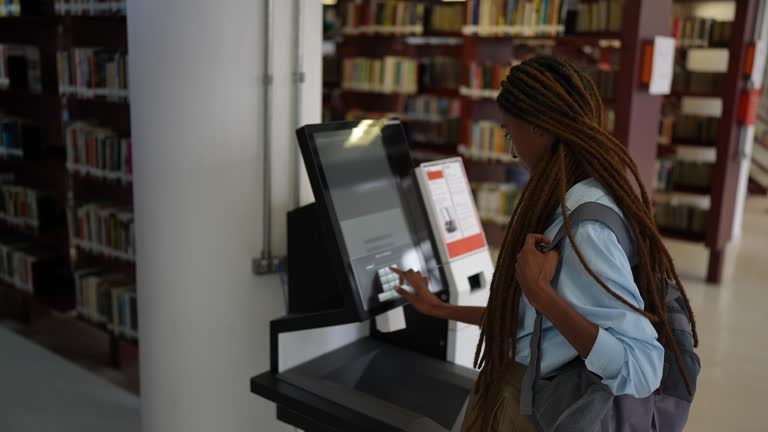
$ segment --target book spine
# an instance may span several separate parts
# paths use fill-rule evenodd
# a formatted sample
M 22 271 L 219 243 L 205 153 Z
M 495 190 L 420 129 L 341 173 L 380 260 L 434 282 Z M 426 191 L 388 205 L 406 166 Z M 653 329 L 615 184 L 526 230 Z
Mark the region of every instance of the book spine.
M 701 45 L 700 36 L 703 19 L 699 18 L 694 18 L 693 21 L 694 22 L 691 37 L 692 42 L 692 46 L 697 47 Z
M 74 86 L 79 90 L 81 86 L 82 79 L 81 75 L 82 69 L 81 62 L 82 64 L 80 53 L 80 49 L 75 48 L 73 51 L 74 60 L 73 64 L 75 72 L 75 81 Z
M 89 74 L 88 86 L 91 90 L 96 88 L 96 71 L 95 54 L 95 50 L 89 50 L 88 63 L 88 74 Z

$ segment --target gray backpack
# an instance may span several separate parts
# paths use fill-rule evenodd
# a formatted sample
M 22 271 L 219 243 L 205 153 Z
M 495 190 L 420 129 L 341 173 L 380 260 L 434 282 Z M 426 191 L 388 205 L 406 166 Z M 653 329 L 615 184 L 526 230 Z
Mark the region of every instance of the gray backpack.
M 674 353 L 670 351 L 665 352 L 663 377 L 661 381 L 660 394 L 653 394 L 645 398 L 637 398 L 627 395 L 615 396 L 607 385 L 601 383 L 601 378 L 587 369 L 582 359 L 578 358 L 560 369 L 553 378 L 540 379 L 540 345 L 542 325 L 542 317 L 537 311 L 530 349 L 530 363 L 522 381 L 520 413 L 529 417 L 536 430 L 546 432 L 580 432 L 649 431 L 672 432 L 682 431 L 687 421 L 693 395 L 688 393 L 683 376 L 676 363 Z M 666 300 L 668 320 L 682 357 L 683 367 L 691 385 L 691 391 L 695 394 L 696 382 L 701 366 L 699 358 L 694 351 L 691 325 L 680 293 L 675 284 L 670 280 Z M 587 220 L 598 221 L 609 227 L 618 239 L 634 270 L 637 260 L 633 252 L 631 230 L 622 217 L 610 207 L 594 202 L 588 202 L 579 206 L 568 215 L 572 226 Z M 563 225 L 549 244 L 548 249 L 558 248 L 566 234 Z

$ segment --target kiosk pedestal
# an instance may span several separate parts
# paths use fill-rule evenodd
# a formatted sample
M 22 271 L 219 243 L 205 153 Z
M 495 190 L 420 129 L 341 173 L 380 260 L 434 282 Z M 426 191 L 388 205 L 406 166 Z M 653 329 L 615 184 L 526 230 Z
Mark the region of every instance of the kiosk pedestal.
M 453 305 L 474 306 L 486 306 L 494 269 L 481 223 L 467 178 L 462 159 L 457 157 L 425 163 L 415 170 L 440 255 L 450 294 L 449 301 Z M 479 327 L 453 321 L 449 325 L 447 339 L 447 360 L 466 367 L 473 367 L 475 349 L 479 338 Z

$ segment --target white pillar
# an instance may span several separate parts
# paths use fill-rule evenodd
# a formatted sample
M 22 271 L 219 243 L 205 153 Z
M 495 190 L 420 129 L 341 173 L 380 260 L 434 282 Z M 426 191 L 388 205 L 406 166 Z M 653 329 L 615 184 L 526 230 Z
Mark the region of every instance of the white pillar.
M 201 1 L 179 0 L 132 0 L 128 2 L 129 65 L 132 130 L 139 304 L 142 423 L 144 432 L 177 431 L 258 431 L 283 430 L 275 420 L 274 406 L 250 393 L 248 378 L 268 368 L 268 320 L 284 313 L 282 292 L 278 276 L 253 277 L 250 260 L 261 252 L 261 184 L 263 25 L 264 1 L 232 0 Z M 289 0 L 277 0 L 275 15 L 275 102 L 272 168 L 274 176 L 273 239 L 275 252 L 285 253 L 285 212 L 292 201 L 294 164 L 289 149 L 296 145 L 290 118 L 292 23 Z M 288 349 L 295 361 L 358 336 L 357 329 L 330 330 L 318 338 L 298 334 L 294 339 L 309 342 L 304 347 Z M 320 87 L 315 76 L 314 88 L 307 88 L 305 121 L 320 120 Z M 321 19 L 320 1 L 306 0 L 307 24 Z M 312 62 L 304 61 L 309 74 L 320 74 L 319 43 Z M 307 25 L 315 34 L 306 36 L 319 41 L 320 23 Z

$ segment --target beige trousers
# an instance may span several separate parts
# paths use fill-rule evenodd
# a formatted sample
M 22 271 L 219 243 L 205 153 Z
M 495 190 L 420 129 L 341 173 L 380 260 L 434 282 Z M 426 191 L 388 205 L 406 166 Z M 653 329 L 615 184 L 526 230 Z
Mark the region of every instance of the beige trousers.
M 516 365 L 505 374 L 500 393 L 493 404 L 494 408 L 492 413 L 483 412 L 478 406 L 477 397 L 473 387 L 468 404 L 461 432 L 535 432 L 529 420 L 519 412 L 521 382 L 526 369 L 523 365 Z M 490 424 L 481 420 L 480 416 L 491 415 Z M 483 430 L 485 425 L 488 430 Z

